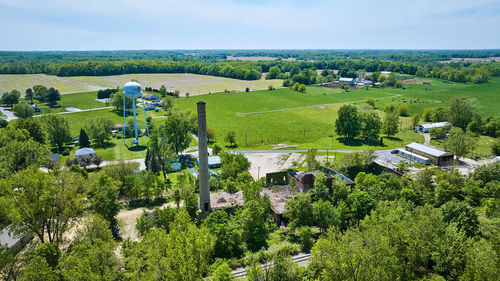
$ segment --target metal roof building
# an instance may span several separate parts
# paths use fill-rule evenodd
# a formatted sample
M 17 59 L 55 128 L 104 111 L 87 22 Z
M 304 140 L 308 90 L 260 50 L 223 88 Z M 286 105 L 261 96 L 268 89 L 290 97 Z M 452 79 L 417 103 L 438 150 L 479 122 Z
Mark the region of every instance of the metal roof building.
M 411 143 L 406 146 L 406 150 L 411 153 L 415 153 L 430 159 L 431 163 L 438 166 L 447 164 L 453 160 L 454 155 L 448 152 L 429 146 L 417 143 Z
M 431 128 L 435 128 L 450 127 L 451 125 L 450 123 L 446 122 L 437 122 L 439 123 L 435 123 L 423 124 L 418 126 L 417 129 L 420 132 L 427 133 L 429 132 Z

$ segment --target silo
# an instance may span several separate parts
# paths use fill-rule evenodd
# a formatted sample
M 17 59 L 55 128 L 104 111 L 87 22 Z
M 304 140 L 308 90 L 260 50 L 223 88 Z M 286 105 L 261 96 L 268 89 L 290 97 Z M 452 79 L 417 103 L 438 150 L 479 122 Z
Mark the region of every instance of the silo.
M 209 175 L 208 162 L 207 139 L 206 112 L 205 102 L 203 101 L 197 101 L 198 127 L 198 135 L 199 157 L 199 207 L 203 214 L 205 215 L 209 213 L 211 208 L 210 203 L 210 196 Z

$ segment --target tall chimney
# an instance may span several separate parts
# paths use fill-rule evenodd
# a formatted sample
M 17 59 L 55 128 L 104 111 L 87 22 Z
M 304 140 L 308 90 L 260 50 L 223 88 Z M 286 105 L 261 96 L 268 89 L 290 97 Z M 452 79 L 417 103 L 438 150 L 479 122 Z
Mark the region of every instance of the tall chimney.
M 207 139 L 206 114 L 205 101 L 197 101 L 198 127 L 199 168 L 199 207 L 203 214 L 207 215 L 211 208 L 210 203 L 210 194 L 209 177 L 208 162 Z

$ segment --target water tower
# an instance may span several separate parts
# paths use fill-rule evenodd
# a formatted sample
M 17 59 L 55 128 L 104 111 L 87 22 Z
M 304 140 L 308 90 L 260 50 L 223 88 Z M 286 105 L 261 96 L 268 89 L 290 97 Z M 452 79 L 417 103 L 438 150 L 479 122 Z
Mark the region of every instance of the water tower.
M 141 86 L 139 83 L 131 81 L 132 82 L 127 82 L 124 86 L 123 91 L 124 95 L 123 96 L 123 108 L 124 128 L 123 126 L 124 143 L 125 145 L 126 129 L 126 107 L 125 98 L 131 98 L 133 103 L 132 105 L 134 121 L 135 138 L 132 142 L 137 145 L 139 145 L 138 134 L 138 130 L 136 112 L 136 99 L 140 97 L 142 98 L 142 103 L 145 120 L 146 125 L 146 129 L 149 138 L 149 131 L 147 121 L 146 113 L 144 103 L 144 99 L 142 93 Z

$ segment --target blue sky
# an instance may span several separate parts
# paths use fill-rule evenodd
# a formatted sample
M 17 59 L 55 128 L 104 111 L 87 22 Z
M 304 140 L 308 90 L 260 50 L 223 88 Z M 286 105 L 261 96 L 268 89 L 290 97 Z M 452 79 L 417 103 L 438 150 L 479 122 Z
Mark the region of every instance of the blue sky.
M 152 49 L 473 49 L 500 48 L 500 0 L 360 0 L 356 1 L 304 0 L 145 0 L 0 0 L 0 50 L 97 50 Z

